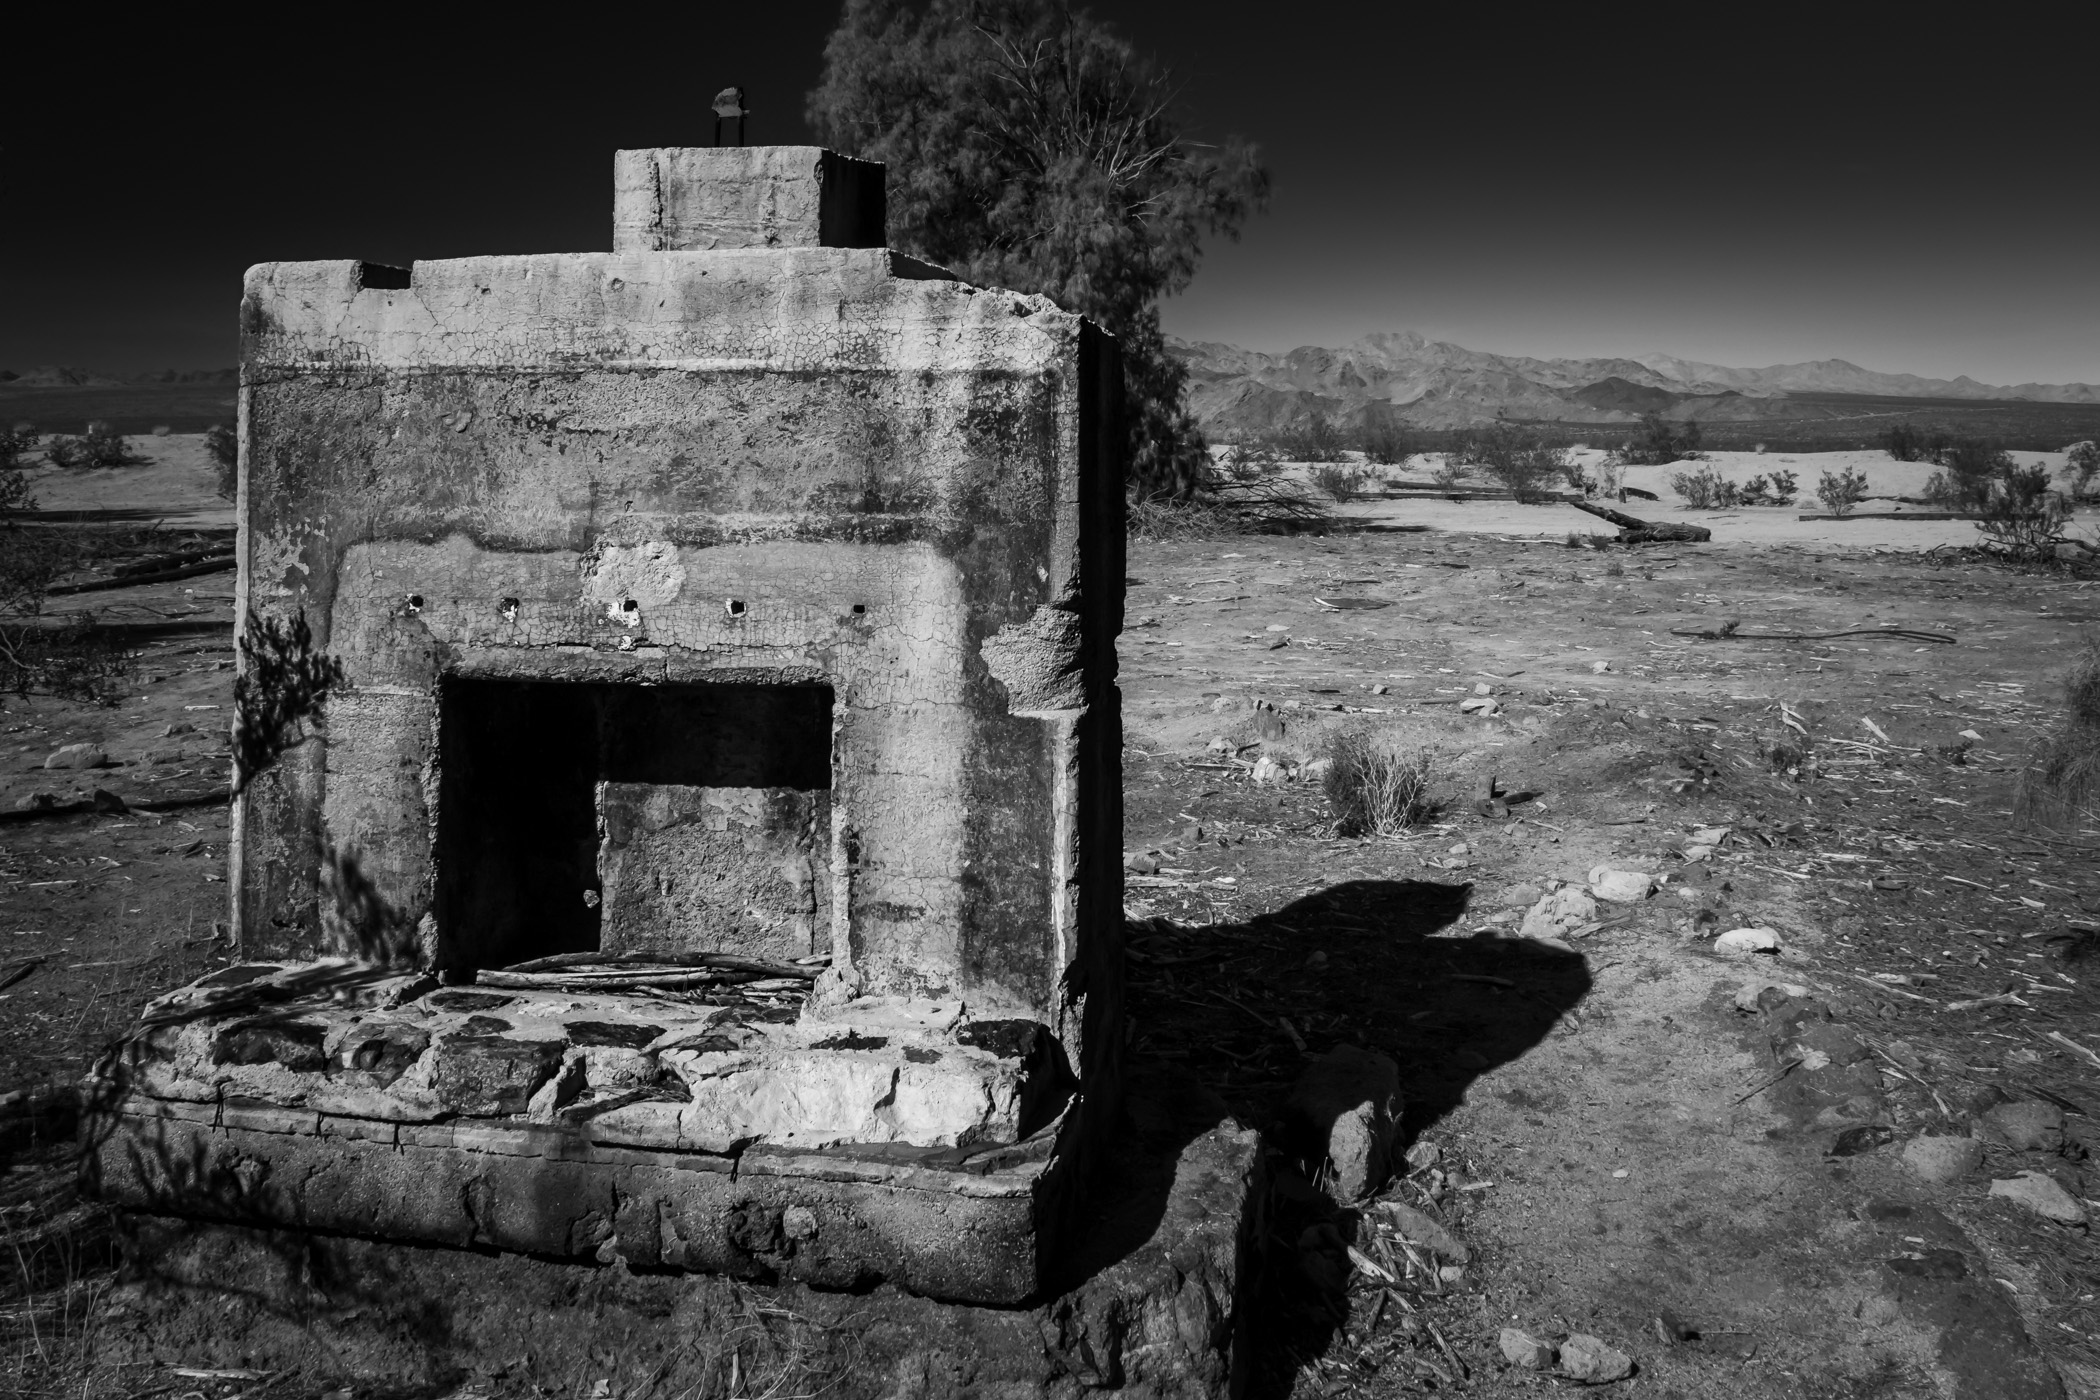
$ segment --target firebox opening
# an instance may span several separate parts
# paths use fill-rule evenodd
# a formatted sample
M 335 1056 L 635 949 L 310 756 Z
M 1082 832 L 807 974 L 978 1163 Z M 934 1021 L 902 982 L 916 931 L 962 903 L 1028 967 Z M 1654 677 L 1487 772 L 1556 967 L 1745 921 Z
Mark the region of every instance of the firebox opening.
M 824 685 L 639 685 L 455 679 L 444 685 L 441 713 L 437 909 L 440 969 L 457 972 L 577 951 L 730 952 L 787 959 L 830 951 L 832 690 Z

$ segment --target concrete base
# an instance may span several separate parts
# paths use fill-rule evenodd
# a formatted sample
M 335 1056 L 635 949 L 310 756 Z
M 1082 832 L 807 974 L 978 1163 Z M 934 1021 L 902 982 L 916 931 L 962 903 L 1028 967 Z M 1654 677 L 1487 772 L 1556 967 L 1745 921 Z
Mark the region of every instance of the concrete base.
M 1128 1121 L 1102 1176 L 1103 1190 L 1067 1255 L 1075 1268 L 1051 1299 L 1023 1309 L 936 1302 L 888 1285 L 846 1294 L 792 1281 L 771 1285 L 634 1268 L 617 1253 L 605 1265 L 130 1214 L 126 1230 L 137 1283 L 122 1297 L 114 1347 L 178 1364 L 290 1368 L 302 1381 L 375 1387 L 473 1384 L 485 1393 L 590 1393 L 601 1379 L 618 1395 L 659 1383 L 663 1393 L 728 1391 L 732 1385 L 854 1397 L 1073 1396 L 1109 1387 L 1131 1397 L 1221 1397 L 1234 1393 L 1262 1184 L 1258 1137 L 1226 1117 L 1220 1104 L 1181 1072 L 1132 1075 Z M 954 1239 L 957 1252 L 1000 1253 L 996 1239 Z

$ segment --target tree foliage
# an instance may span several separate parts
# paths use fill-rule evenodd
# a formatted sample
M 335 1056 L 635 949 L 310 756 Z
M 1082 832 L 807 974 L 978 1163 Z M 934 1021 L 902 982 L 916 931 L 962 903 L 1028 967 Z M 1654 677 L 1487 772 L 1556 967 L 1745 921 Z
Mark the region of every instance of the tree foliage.
M 1189 139 L 1173 111 L 1173 91 L 1165 73 L 1100 20 L 1057 0 L 848 0 L 827 43 L 821 83 L 808 95 L 807 118 L 821 141 L 851 155 L 887 163 L 889 241 L 974 282 L 1039 293 L 1092 318 L 1118 338 L 1125 374 L 1129 481 L 1141 496 L 1185 494 L 1209 476 L 1205 442 L 1183 403 L 1187 368 L 1166 352 L 1157 301 L 1189 285 L 1207 233 L 1235 237 L 1245 218 L 1265 205 L 1268 179 L 1252 147 L 1238 140 L 1210 147 Z

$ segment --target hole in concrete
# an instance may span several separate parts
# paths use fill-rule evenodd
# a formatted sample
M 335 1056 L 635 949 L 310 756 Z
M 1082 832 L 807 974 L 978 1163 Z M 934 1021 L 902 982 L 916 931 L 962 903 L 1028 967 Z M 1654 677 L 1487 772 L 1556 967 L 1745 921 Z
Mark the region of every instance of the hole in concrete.
M 419 613 L 425 603 L 421 594 L 410 594 L 406 603 L 407 609 L 411 614 Z
M 857 603 L 852 605 L 851 610 L 853 614 L 858 615 L 865 614 L 866 610 L 866 605 Z
M 832 689 L 825 685 L 651 685 L 453 679 L 441 689 L 438 860 L 439 967 L 455 972 L 577 951 L 732 952 L 775 959 L 830 951 Z
M 398 267 L 366 261 L 358 264 L 358 286 L 362 289 L 401 290 L 410 289 L 412 281 L 412 267 Z
M 741 599 L 730 598 L 725 601 L 725 610 L 729 616 L 734 617 L 743 615 L 747 609 L 745 604 Z
M 499 604 L 499 613 L 502 619 L 507 622 L 514 622 L 519 614 L 520 606 L 519 600 L 514 597 L 504 597 Z
M 640 605 L 637 599 L 627 598 L 622 601 L 621 606 L 622 611 L 628 614 L 635 614 L 639 612 Z

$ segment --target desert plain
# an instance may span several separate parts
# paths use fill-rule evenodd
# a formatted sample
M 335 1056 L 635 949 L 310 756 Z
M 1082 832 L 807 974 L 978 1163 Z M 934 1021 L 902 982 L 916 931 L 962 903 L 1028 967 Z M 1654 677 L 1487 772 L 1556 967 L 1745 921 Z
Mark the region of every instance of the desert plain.
M 1710 454 L 1724 476 L 1795 470 L 1796 506 L 1684 511 L 1661 468 L 1630 468 L 1631 514 L 1708 525 L 1709 544 L 1605 546 L 1606 526 L 1562 503 L 1376 497 L 1338 505 L 1329 526 L 1300 533 L 1130 542 L 1122 665 L 1132 1056 L 1190 1067 L 1248 1124 L 1268 1129 L 1307 1056 L 1349 1043 L 1390 1055 L 1403 1075 L 1403 1162 L 1379 1195 L 1349 1211 L 1290 1194 L 1271 1203 L 1253 1315 L 1248 1394 L 1518 1396 L 1578 1383 L 1574 1336 L 1594 1337 L 1631 1367 L 1608 1386 L 1629 1396 L 2100 1396 L 2100 1251 L 2082 1220 L 2100 1201 L 2100 1017 L 2100 867 L 2092 823 L 2035 831 L 2013 823 L 2014 788 L 2034 741 L 2062 714 L 2056 687 L 2083 640 L 2100 634 L 2100 574 L 1985 559 L 1967 520 L 1810 520 L 1819 472 L 1863 468 L 1873 496 L 1918 496 L 1929 468 L 1864 451 Z M 133 681 L 112 707 L 8 696 L 0 724 L 0 1094 L 10 1095 L 0 1175 L 0 1365 L 24 1394 L 411 1394 L 342 1369 L 337 1342 L 359 1319 L 283 1317 L 231 1283 L 207 1316 L 160 1300 L 121 1273 L 108 1220 L 73 1195 L 64 1112 L 40 1111 L 155 994 L 227 964 L 224 795 L 236 633 L 230 571 L 50 599 L 136 638 Z M 30 474 L 47 526 L 122 534 L 111 560 L 232 536 L 199 435 L 134 436 L 135 467 Z M 1347 733 L 1427 758 L 1433 818 L 1393 835 L 1339 835 L 1320 769 Z M 754 1340 L 748 1393 L 893 1394 L 886 1337 L 841 1325 L 793 1356 Z M 416 1393 L 644 1395 L 637 1374 L 535 1374 L 529 1362 Z M 1993 1183 L 2046 1179 L 2078 1215 L 2059 1221 Z M 1972 1141 L 1976 1160 L 1926 1172 L 1920 1140 Z M 1511 1328 L 1561 1349 L 1543 1369 L 1518 1363 L 1504 1343 Z M 97 746 L 101 767 L 47 767 L 63 747 Z M 1539 921 L 1556 899 L 1585 917 Z

